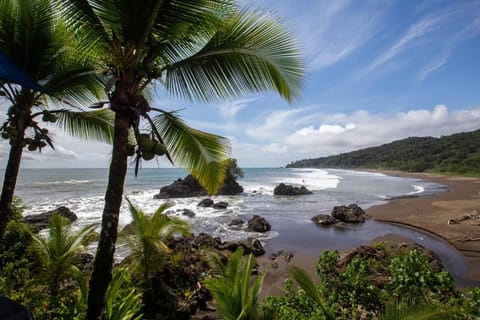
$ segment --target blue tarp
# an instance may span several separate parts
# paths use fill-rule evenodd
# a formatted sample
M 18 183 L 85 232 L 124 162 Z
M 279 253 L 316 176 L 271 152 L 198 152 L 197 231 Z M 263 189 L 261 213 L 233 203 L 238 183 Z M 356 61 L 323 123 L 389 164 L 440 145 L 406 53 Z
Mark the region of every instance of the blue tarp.
M 34 81 L 27 75 L 9 59 L 7 57 L 4 53 L 0 51 L 0 80 L 5 80 L 5 81 L 14 83 L 31 88 L 32 89 L 39 92 L 48 93 L 44 88 Z
M 29 312 L 26 308 L 19 304 L 5 297 L 0 295 L 0 320 L 32 320 Z

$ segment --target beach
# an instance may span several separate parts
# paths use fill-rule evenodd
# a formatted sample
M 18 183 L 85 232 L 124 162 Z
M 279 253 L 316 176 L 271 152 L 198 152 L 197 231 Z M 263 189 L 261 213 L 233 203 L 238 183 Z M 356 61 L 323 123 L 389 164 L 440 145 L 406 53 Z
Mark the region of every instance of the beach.
M 442 184 L 448 187 L 449 191 L 420 197 L 412 196 L 394 198 L 384 204 L 371 207 L 365 210 L 370 219 L 397 224 L 410 228 L 414 228 L 437 236 L 445 240 L 458 250 L 465 258 L 468 268 L 468 273 L 465 277 L 469 283 L 480 283 L 480 240 L 465 240 L 480 238 L 480 221 L 471 219 L 463 221 L 457 224 L 447 224 L 449 220 L 456 219 L 480 209 L 480 178 L 454 177 L 420 173 L 410 173 L 386 171 L 380 172 L 392 176 L 417 178 Z M 318 256 L 299 253 L 290 258 L 282 256 L 272 259 L 267 256 L 259 259 L 261 270 L 269 270 L 265 280 L 262 296 L 282 294 L 283 281 L 289 274 L 289 267 L 295 265 L 304 268 L 310 275 L 314 276 Z M 390 243 L 407 242 L 412 241 L 393 234 L 388 234 L 369 242 L 386 241 Z

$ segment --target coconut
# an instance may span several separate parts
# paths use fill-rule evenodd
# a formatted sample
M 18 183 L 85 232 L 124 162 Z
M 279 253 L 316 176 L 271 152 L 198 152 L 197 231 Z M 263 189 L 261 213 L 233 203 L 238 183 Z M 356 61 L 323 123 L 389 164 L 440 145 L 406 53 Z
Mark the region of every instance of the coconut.
M 146 151 L 142 152 L 142 158 L 146 161 L 152 160 L 155 156 L 155 154 L 151 151 Z
M 156 143 L 154 146 L 153 151 L 156 155 L 161 156 L 165 154 L 167 150 L 166 149 L 165 145 L 160 143 Z
M 126 149 L 127 153 L 128 156 L 132 156 L 135 155 L 135 145 L 128 144 Z
M 150 138 L 148 134 L 140 134 L 137 139 L 137 142 L 141 150 L 142 149 L 144 151 L 152 151 L 152 150 L 154 146 L 154 141 L 151 139 Z

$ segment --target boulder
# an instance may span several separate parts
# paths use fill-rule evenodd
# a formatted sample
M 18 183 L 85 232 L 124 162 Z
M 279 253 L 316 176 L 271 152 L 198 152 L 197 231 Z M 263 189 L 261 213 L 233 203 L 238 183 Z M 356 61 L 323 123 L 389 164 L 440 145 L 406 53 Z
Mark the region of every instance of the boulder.
M 204 198 L 206 199 L 202 199 L 197 205 L 197 207 L 211 207 L 214 203 L 214 201 L 213 200 L 209 198 Z
M 24 216 L 23 222 L 27 224 L 38 228 L 39 229 L 43 229 L 48 228 L 48 224 L 52 216 L 56 212 L 66 218 L 71 222 L 75 222 L 78 218 L 75 213 L 74 213 L 68 208 L 64 206 L 59 207 L 59 208 L 46 212 L 40 214 Z
M 257 257 L 265 254 L 265 251 L 262 244 L 261 243 L 258 239 L 250 237 L 248 239 L 240 241 L 234 241 L 226 242 L 219 248 L 221 249 L 228 250 L 232 252 L 234 252 L 240 247 L 242 247 L 244 251 L 244 254 L 250 254 L 250 253 Z
M 180 198 L 187 197 L 195 197 L 206 196 L 207 192 L 200 184 L 193 175 L 188 175 L 183 179 L 179 179 L 169 185 L 165 186 L 160 189 L 160 193 L 154 196 L 155 199 Z M 220 188 L 217 195 L 235 195 L 243 192 L 243 188 L 235 180 L 227 179 L 224 183 Z
M 244 224 L 244 220 L 243 220 L 239 218 L 236 218 L 232 220 L 231 221 L 228 225 L 231 226 L 239 226 Z
M 309 190 L 305 187 L 304 186 L 298 187 L 290 185 L 287 185 L 283 183 L 280 183 L 279 185 L 274 188 L 274 195 L 286 195 L 293 196 L 302 195 L 313 194 L 313 192 Z
M 311 218 L 311 221 L 318 225 L 329 225 L 334 224 L 338 221 L 335 218 L 329 215 L 323 214 L 319 214 Z
M 215 209 L 219 210 L 222 209 L 226 209 L 228 207 L 228 203 L 226 202 L 221 201 L 219 202 L 214 203 L 212 207 Z
M 247 226 L 247 230 L 253 232 L 262 232 L 260 233 L 266 232 L 271 230 L 271 226 L 263 217 L 256 215 L 255 215 L 248 221 Z
M 348 206 L 335 206 L 332 211 L 331 216 L 343 222 L 350 223 L 355 223 L 364 222 L 365 220 L 365 211 L 355 204 L 352 204 Z
M 192 210 L 188 209 L 184 209 L 181 211 L 182 215 L 189 217 L 190 218 L 196 217 L 194 216 L 196 215 Z
M 220 188 L 217 194 L 218 195 L 236 195 L 243 192 L 244 191 L 242 186 L 239 185 L 238 182 L 231 180 L 226 180 L 222 186 Z
M 185 197 L 191 197 L 204 196 L 208 194 L 192 175 L 188 175 L 185 179 L 179 179 L 171 184 L 172 185 L 165 186 L 160 189 L 160 193 L 154 196 L 155 199 L 180 198 Z

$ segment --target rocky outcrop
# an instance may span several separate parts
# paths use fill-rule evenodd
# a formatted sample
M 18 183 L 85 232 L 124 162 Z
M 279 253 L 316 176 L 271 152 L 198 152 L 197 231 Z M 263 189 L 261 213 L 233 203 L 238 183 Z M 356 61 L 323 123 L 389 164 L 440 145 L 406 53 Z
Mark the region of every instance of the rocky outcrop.
M 206 199 L 202 199 L 197 205 L 197 207 L 211 207 L 214 203 L 214 201 L 213 200 L 209 198 L 204 198 Z
M 338 222 L 335 218 L 329 215 L 323 214 L 319 214 L 311 218 L 311 221 L 318 225 L 329 225 L 334 224 L 337 222 Z
M 348 223 L 355 223 L 364 222 L 365 220 L 365 211 L 355 204 L 352 204 L 348 206 L 335 206 L 332 211 L 331 216 L 340 221 Z
M 185 197 L 191 197 L 204 196 L 208 194 L 192 175 L 188 175 L 185 179 L 179 179 L 171 184 L 172 185 L 165 186 L 160 189 L 160 193 L 154 196 L 155 199 L 180 198 Z
M 254 215 L 247 223 L 247 230 L 253 232 L 258 232 L 263 233 L 271 230 L 271 226 L 263 217 L 256 215 Z
M 251 237 L 245 240 L 235 241 L 223 241 L 218 237 L 213 237 L 205 233 L 201 233 L 196 236 L 184 237 L 175 237 L 170 239 L 168 243 L 169 248 L 176 252 L 194 252 L 203 248 L 213 249 L 222 251 L 227 250 L 233 252 L 241 246 L 244 250 L 244 254 L 249 254 L 251 253 L 257 256 L 263 255 L 265 252 L 260 241 Z
M 212 205 L 213 208 L 218 210 L 222 209 L 226 209 L 228 207 L 228 203 L 223 201 L 219 201 L 221 202 L 217 202 Z
M 274 188 L 274 195 L 284 195 L 293 196 L 304 195 L 313 194 L 313 192 L 309 190 L 305 187 L 304 186 L 298 187 L 296 187 L 291 185 L 287 185 L 283 183 L 280 183 L 279 185 Z
M 243 192 L 244 191 L 243 187 L 239 185 L 236 181 L 226 180 L 219 190 L 218 195 L 236 195 Z
M 52 216 L 55 212 L 73 222 L 78 219 L 77 215 L 68 208 L 64 206 L 58 208 L 44 213 L 33 215 L 28 215 L 23 218 L 23 222 L 39 229 L 43 229 L 48 228 L 48 224 Z
M 188 197 L 195 197 L 206 196 L 208 193 L 192 175 L 189 175 L 183 179 L 179 179 L 169 185 L 165 186 L 160 189 L 160 193 L 154 196 L 155 199 L 181 198 Z M 218 193 L 215 195 L 235 195 L 243 192 L 243 188 L 234 180 L 228 178 L 220 188 Z

